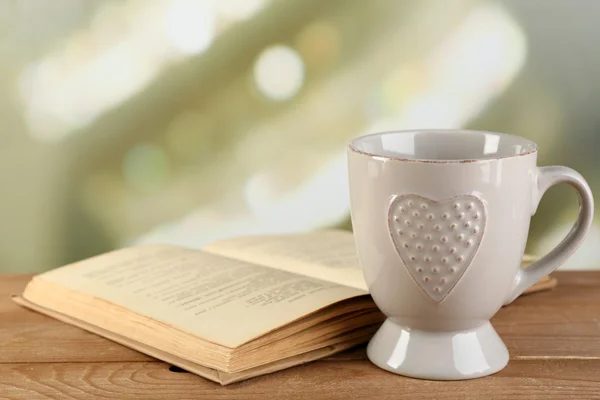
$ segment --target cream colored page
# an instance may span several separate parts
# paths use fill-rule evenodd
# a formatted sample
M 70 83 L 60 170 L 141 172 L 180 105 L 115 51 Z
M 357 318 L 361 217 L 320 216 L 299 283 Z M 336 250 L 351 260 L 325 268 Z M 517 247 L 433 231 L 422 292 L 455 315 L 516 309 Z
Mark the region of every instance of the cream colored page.
M 366 292 L 367 289 L 359 263 L 354 240 L 352 233 L 340 230 L 328 230 L 312 233 L 259 236 L 253 236 L 230 239 L 215 242 L 205 247 L 204 251 L 249 262 L 328 281 L 342 285 L 359 289 Z
M 95 297 L 103 299 L 164 323 L 169 324 L 209 341 L 233 348 L 272 330 L 335 302 L 362 294 L 360 291 L 327 282 L 201 252 L 169 246 L 142 246 L 111 253 L 45 273 L 37 277 Z

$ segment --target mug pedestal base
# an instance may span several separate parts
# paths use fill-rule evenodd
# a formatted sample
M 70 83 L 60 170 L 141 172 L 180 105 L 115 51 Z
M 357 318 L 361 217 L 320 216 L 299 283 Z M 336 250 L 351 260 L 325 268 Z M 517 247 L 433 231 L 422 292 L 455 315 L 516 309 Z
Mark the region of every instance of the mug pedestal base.
M 476 378 L 492 374 L 502 369 L 507 365 L 509 356 L 506 347 L 489 322 L 471 330 L 448 332 L 438 332 L 417 330 L 400 326 L 388 318 L 368 344 L 367 355 L 371 362 L 383 369 L 398 374 L 416 378 L 436 380 L 459 380 Z

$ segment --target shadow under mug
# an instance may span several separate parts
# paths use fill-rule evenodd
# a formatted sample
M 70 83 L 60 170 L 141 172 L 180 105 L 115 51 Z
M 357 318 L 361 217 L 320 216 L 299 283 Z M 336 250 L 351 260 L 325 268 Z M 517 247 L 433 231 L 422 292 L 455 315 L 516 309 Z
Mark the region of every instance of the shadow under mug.
M 392 372 L 413 377 L 445 380 L 475 378 L 495 373 L 508 363 L 508 351 L 488 320 L 504 305 L 508 304 L 541 278 L 553 271 L 569 258 L 581 243 L 592 222 L 593 200 L 589 186 L 580 174 L 570 168 L 559 166 L 536 167 L 537 145 L 521 137 L 499 133 L 462 130 L 421 130 L 377 133 L 356 138 L 348 147 L 352 224 L 363 273 L 372 297 L 387 319 L 370 342 L 367 351 L 369 359 L 378 366 Z M 520 267 L 526 244 L 531 216 L 535 213 L 540 199 L 549 186 L 566 182 L 579 193 L 580 205 L 577 221 L 568 235 L 556 248 L 526 269 Z

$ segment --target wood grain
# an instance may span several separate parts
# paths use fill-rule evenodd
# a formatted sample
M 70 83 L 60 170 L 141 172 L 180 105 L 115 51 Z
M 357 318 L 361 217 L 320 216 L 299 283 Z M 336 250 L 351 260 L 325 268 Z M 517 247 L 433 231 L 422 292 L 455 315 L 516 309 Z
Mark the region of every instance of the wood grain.
M 21 293 L 27 282 L 31 279 L 31 275 L 3 275 L 0 280 L 0 363 L 21 362 L 89 362 L 112 361 L 148 361 L 154 359 L 140 353 L 82 330 L 70 326 L 19 306 L 10 299 L 10 294 Z
M 512 358 L 524 359 L 553 357 L 560 358 L 600 358 L 600 272 L 564 272 L 555 274 L 560 283 L 554 290 L 523 296 L 510 305 L 501 309 L 492 322 L 509 349 Z M 10 293 L 19 293 L 31 276 L 25 275 L 0 278 L 0 345 L 3 349 L 0 353 L 0 363 L 23 362 L 52 362 L 149 361 L 151 358 L 102 338 L 17 306 L 9 298 Z
M 501 372 L 489 377 L 466 381 L 441 382 L 418 380 L 397 376 L 383 371 L 366 361 L 348 361 L 342 362 L 322 361 L 223 387 L 192 374 L 171 372 L 167 365 L 157 362 L 111 363 L 61 363 L 0 365 L 0 392 L 2 398 L 30 400 L 42 398 L 65 399 L 193 399 L 204 398 L 235 399 L 303 399 L 307 398 L 330 399 L 420 399 L 441 398 L 445 400 L 494 398 L 505 399 L 600 399 L 600 360 L 531 360 L 513 362 Z
M 350 398 L 354 399 L 371 398 L 418 399 L 441 398 L 445 400 L 493 398 L 514 399 L 600 399 L 600 272 L 560 272 L 555 274 L 559 283 L 554 290 L 524 296 L 500 310 L 493 320 L 493 324 L 509 348 L 511 360 L 507 368 L 492 376 L 475 380 L 455 382 L 439 382 L 416 380 L 397 376 L 379 369 L 368 362 L 363 346 L 320 361 L 224 387 L 191 374 L 170 371 L 168 365 L 86 332 L 16 306 L 9 298 L 9 294 L 20 292 L 30 276 L 6 276 L 0 279 L 0 399 L 86 399 L 91 398 L 134 399 L 249 398 L 253 399 L 274 398 Z
M 600 271 L 576 272 L 560 272 L 554 273 L 559 282 L 557 287 L 550 291 L 523 296 L 507 307 L 502 308 L 492 320 L 493 325 L 508 347 L 513 359 L 549 358 L 593 358 L 600 359 Z

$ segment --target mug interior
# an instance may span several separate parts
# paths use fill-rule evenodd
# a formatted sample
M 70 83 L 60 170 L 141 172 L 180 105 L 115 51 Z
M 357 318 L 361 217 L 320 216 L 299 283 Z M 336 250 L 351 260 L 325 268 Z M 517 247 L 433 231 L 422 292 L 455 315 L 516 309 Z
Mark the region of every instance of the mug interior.
M 423 130 L 421 131 L 401 131 L 377 133 L 356 138 L 349 144 L 352 150 L 368 155 L 403 160 L 448 161 L 486 160 L 519 156 L 537 151 L 537 144 L 521 137 L 507 134 L 481 131 L 459 130 Z

